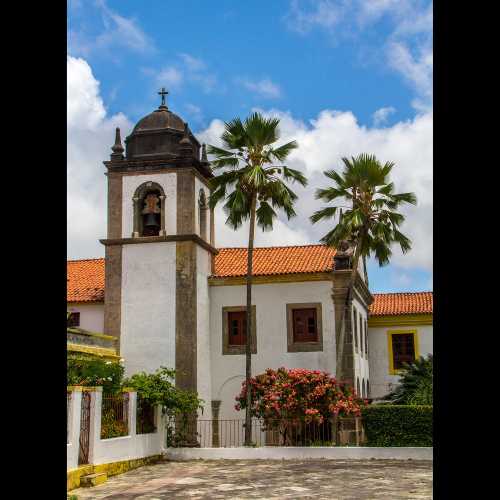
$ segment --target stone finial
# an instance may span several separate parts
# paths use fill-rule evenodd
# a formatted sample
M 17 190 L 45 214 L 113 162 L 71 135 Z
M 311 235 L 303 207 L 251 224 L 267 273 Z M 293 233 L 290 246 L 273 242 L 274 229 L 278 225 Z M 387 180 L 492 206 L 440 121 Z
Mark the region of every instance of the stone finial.
M 201 161 L 204 163 L 208 163 L 208 161 L 206 149 L 206 145 L 204 142 L 202 145 L 202 150 Z
M 193 152 L 193 146 L 189 138 L 189 130 L 187 122 L 185 122 L 184 127 L 184 131 L 183 136 L 179 143 L 180 145 L 180 150 L 181 156 L 192 156 Z
M 351 269 L 355 246 L 352 242 L 346 240 L 342 240 L 339 244 L 336 252 L 333 258 L 334 260 L 334 270 L 340 270 Z
M 116 128 L 115 138 L 115 142 L 111 149 L 112 149 L 113 153 L 111 154 L 111 158 L 114 160 L 119 160 L 123 159 L 123 155 L 124 149 L 121 142 L 120 128 Z

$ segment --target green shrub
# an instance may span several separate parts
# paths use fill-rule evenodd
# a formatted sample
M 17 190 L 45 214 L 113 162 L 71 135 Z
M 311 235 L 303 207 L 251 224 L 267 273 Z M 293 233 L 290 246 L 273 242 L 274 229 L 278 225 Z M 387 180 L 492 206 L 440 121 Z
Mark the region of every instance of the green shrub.
M 68 356 L 67 363 L 67 384 L 71 386 L 73 385 L 92 386 L 102 386 L 105 393 L 116 393 L 120 390 L 124 371 L 123 365 L 114 362 L 88 358 L 81 356 Z
M 380 447 L 399 446 L 433 446 L 433 425 L 432 421 L 433 417 L 432 406 L 389 405 L 385 404 L 383 405 L 371 405 L 362 409 L 363 422 L 367 439 L 366 446 L 376 446 Z
M 124 422 L 116 418 L 113 408 L 110 408 L 103 412 L 101 420 L 101 439 L 106 439 L 124 436 L 128 435 L 127 423 Z
M 411 364 L 404 363 L 404 369 L 399 373 L 400 378 L 396 389 L 383 398 L 397 405 L 433 405 L 433 356 L 430 354 L 426 357 L 421 356 Z

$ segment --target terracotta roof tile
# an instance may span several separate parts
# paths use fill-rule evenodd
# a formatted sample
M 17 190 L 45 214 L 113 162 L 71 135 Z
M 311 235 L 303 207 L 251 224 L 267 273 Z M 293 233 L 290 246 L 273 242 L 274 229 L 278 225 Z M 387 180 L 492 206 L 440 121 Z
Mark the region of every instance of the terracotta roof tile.
M 370 316 L 396 315 L 417 314 L 433 314 L 433 292 L 414 292 L 412 293 L 393 293 L 373 294 L 375 300 L 370 307 Z
M 104 301 L 104 278 L 105 274 L 104 269 L 105 267 L 103 258 L 99 259 L 94 259 L 67 261 L 67 302 L 100 302 Z
M 333 260 L 336 250 L 324 245 L 308 245 L 304 246 L 268 247 L 255 248 L 253 258 L 253 275 L 258 276 L 303 273 L 328 272 L 333 270 Z M 247 258 L 247 248 L 221 248 L 215 258 L 215 272 L 213 277 L 237 277 L 246 276 Z
M 253 273 L 257 276 L 302 273 L 329 272 L 333 270 L 333 258 L 336 250 L 324 245 L 308 245 L 304 246 L 268 247 L 254 248 Z M 104 298 L 104 259 L 88 259 L 86 260 L 68 261 L 67 302 L 102 302 Z M 212 277 L 240 277 L 246 275 L 247 253 L 247 248 L 221 248 L 215 258 L 215 273 Z
M 336 250 L 322 245 L 308 245 L 306 246 L 271 247 L 255 248 L 254 253 L 254 275 L 274 275 L 300 273 L 329 272 L 333 270 L 333 257 Z M 104 258 L 72 261 L 67 262 L 67 302 L 102 302 L 104 298 Z M 417 292 L 415 293 L 395 293 L 373 294 L 375 300 L 370 308 L 370 316 L 416 314 L 433 314 L 433 292 Z M 241 277 L 246 275 L 247 248 L 221 248 L 215 259 L 215 273 L 212 277 Z

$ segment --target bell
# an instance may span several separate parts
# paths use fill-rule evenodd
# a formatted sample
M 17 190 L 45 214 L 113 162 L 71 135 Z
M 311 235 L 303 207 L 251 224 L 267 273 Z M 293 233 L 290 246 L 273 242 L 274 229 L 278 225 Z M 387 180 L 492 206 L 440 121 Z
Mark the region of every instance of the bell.
M 158 228 L 159 226 L 156 216 L 154 213 L 148 213 L 145 219 L 144 226 L 150 229 L 153 228 Z

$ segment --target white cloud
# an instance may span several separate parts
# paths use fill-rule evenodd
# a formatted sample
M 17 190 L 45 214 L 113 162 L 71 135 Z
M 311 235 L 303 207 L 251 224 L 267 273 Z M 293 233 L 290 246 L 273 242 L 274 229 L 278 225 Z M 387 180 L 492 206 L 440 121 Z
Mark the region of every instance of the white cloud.
M 317 26 L 324 28 L 330 29 L 338 25 L 341 21 L 344 15 L 345 7 L 345 2 L 335 2 L 328 0 L 321 0 L 314 2 L 308 2 L 313 7 L 310 9 L 305 9 L 301 7 L 301 3 L 297 0 L 292 0 L 290 7 L 290 11 L 286 17 L 289 28 L 301 34 L 306 34 L 312 29 Z
M 156 70 L 151 68 L 142 68 L 144 74 L 151 76 L 155 79 L 155 84 L 169 86 L 172 88 L 179 88 L 182 83 L 192 83 L 198 85 L 207 95 L 217 89 L 223 89 L 218 83 L 217 77 L 214 73 L 210 72 L 206 63 L 200 59 L 185 53 L 178 54 L 180 60 L 160 70 Z
M 89 65 L 84 59 L 68 56 L 67 61 L 67 172 L 68 220 L 67 224 L 68 238 L 68 258 L 86 258 L 104 255 L 104 249 L 97 239 L 106 237 L 106 201 L 107 197 L 105 171 L 102 161 L 109 159 L 110 149 L 114 142 L 115 128 L 120 126 L 123 140 L 133 126 L 122 113 L 108 117 L 99 90 L 99 83 L 95 78 Z
M 282 214 L 271 237 L 281 245 L 305 243 L 316 243 L 329 230 L 328 222 L 312 226 L 307 218 L 322 205 L 314 197 L 315 188 L 327 185 L 327 179 L 321 174 L 325 169 L 341 168 L 341 157 L 354 156 L 362 152 L 374 153 L 380 161 L 392 161 L 396 164 L 392 177 L 398 192 L 414 191 L 419 202 L 417 207 L 409 206 L 402 211 L 408 217 L 401 230 L 413 240 L 413 248 L 411 252 L 403 256 L 398 248 L 394 249 L 393 264 L 406 268 L 418 267 L 427 270 L 432 270 L 432 136 L 432 113 L 422 114 L 409 121 L 401 122 L 385 128 L 369 128 L 359 125 L 353 113 L 328 110 L 322 111 L 315 120 L 305 123 L 294 118 L 291 114 L 276 110 L 269 110 L 264 114 L 278 116 L 281 120 L 282 141 L 297 140 L 300 147 L 292 153 L 287 164 L 304 172 L 310 181 L 306 188 L 291 186 L 299 196 L 296 207 L 298 216 L 288 223 Z M 220 219 L 225 220 L 223 213 L 217 216 L 217 245 L 244 246 L 247 238 L 245 228 L 235 233 L 224 231 L 222 240 L 219 236 Z M 221 120 L 213 120 L 208 128 L 197 135 L 202 142 L 217 145 L 224 126 Z M 269 241 L 270 235 L 265 235 L 262 241 Z
M 336 2 L 329 0 L 309 0 L 301 2 L 292 0 L 286 19 L 289 28 L 303 35 L 316 28 L 323 30 L 336 41 L 343 37 L 357 37 L 357 43 L 361 47 L 363 30 L 384 20 L 388 22 L 391 29 L 383 28 L 387 35 L 380 48 L 383 58 L 393 70 L 397 71 L 416 92 L 416 97 L 412 104 L 417 111 L 426 112 L 432 110 L 432 86 L 433 68 L 432 45 L 433 11 L 432 2 L 421 0 L 341 0 Z
M 272 232 L 264 233 L 257 231 L 257 244 L 261 246 L 315 243 L 327 232 L 329 226 L 327 222 L 312 226 L 307 218 L 321 205 L 314 197 L 315 188 L 326 185 L 327 180 L 322 174 L 323 170 L 341 167 L 341 157 L 356 155 L 362 152 L 374 153 L 381 161 L 392 161 L 396 163 L 392 177 L 398 192 L 415 191 L 419 202 L 417 207 L 410 206 L 404 210 L 407 219 L 402 229 L 413 240 L 413 250 L 404 257 L 396 248 L 393 263 L 398 267 L 432 270 L 432 113 L 421 113 L 413 119 L 382 128 L 361 126 L 350 111 L 324 110 L 313 120 L 307 123 L 295 118 L 289 113 L 271 109 L 264 114 L 280 117 L 281 122 L 282 142 L 297 139 L 300 147 L 290 155 L 289 165 L 304 171 L 309 180 L 307 188 L 291 186 L 299 196 L 296 206 L 297 217 L 289 221 L 281 214 Z M 108 116 L 99 91 L 99 84 L 85 60 L 68 57 L 68 257 L 83 258 L 103 255 L 103 247 L 97 240 L 106 236 L 106 181 L 102 161 L 108 159 L 114 139 L 114 127 L 121 127 L 123 139 L 134 125 L 122 114 Z M 247 242 L 247 226 L 236 232 L 224 225 L 225 217 L 219 206 L 216 213 L 216 241 L 218 246 L 245 246 Z M 225 124 L 220 120 L 213 120 L 206 129 L 197 134 L 199 141 L 217 145 Z
M 268 98 L 272 99 L 281 97 L 282 92 L 279 86 L 271 81 L 270 79 L 266 78 L 256 81 L 251 80 L 246 78 L 240 78 L 235 80 L 242 85 L 242 86 L 258 95 L 259 96 L 264 98 Z
M 204 121 L 204 117 L 202 109 L 198 106 L 195 105 L 191 103 L 187 103 L 185 106 L 187 112 L 190 117 L 196 122 L 202 125 Z
M 388 107 L 384 107 L 379 109 L 373 113 L 373 123 L 375 127 L 376 127 L 382 124 L 386 123 L 387 120 L 390 114 L 394 113 L 396 111 L 394 107 L 390 106 Z
M 179 55 L 185 64 L 188 70 L 195 72 L 197 72 L 205 69 L 206 68 L 206 64 L 200 59 L 196 58 L 189 54 L 185 53 L 184 53 L 179 54 Z
M 155 50 L 155 45 L 151 38 L 143 31 L 138 22 L 134 19 L 122 16 L 115 11 L 109 8 L 104 0 L 96 0 L 95 5 L 101 14 L 102 24 L 102 30 L 97 34 L 89 34 L 83 29 L 78 31 L 70 30 L 69 34 L 70 48 L 71 55 L 82 55 L 87 57 L 92 53 L 106 54 L 114 59 L 118 59 L 117 52 L 110 49 L 116 48 L 126 48 L 135 52 L 144 53 L 150 52 Z M 81 7 L 80 2 L 74 7 Z
M 413 87 L 416 91 L 418 96 L 413 102 L 413 106 L 420 111 L 426 111 L 432 106 L 433 82 L 433 57 L 432 48 L 426 45 L 417 49 L 416 54 L 413 54 L 407 44 L 400 42 L 391 42 L 388 47 L 387 51 L 389 64 L 400 73 Z
M 178 88 L 182 83 L 184 78 L 182 72 L 176 68 L 172 66 L 161 69 L 155 78 L 158 85 L 164 85 L 171 89 Z

